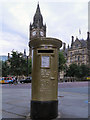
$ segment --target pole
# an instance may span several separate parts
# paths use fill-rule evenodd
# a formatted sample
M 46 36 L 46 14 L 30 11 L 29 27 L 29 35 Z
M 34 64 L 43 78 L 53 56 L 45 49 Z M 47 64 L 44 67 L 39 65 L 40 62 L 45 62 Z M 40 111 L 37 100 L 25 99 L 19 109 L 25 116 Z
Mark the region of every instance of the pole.
M 27 78 L 28 76 L 28 55 L 27 57 Z

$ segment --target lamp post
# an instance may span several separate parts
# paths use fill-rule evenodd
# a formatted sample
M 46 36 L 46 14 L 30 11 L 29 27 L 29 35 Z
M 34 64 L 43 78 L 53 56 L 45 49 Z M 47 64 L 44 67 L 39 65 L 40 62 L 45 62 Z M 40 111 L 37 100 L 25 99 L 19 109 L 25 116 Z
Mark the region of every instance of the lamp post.
M 27 78 L 28 76 L 28 55 L 27 57 Z

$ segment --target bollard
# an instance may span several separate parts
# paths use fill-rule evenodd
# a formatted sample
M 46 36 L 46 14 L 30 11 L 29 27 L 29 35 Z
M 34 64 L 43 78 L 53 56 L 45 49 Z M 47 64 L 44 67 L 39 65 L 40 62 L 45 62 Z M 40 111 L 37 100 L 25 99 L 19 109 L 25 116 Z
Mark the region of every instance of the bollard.
M 31 108 L 31 112 L 30 110 L 31 118 L 34 119 L 52 119 L 57 117 L 58 115 L 58 51 L 62 44 L 61 40 L 60 40 L 53 38 L 47 38 L 42 37 L 40 38 L 36 38 L 31 41 L 30 42 L 30 46 L 32 47 L 33 51 L 33 60 L 32 77 L 32 85 Z

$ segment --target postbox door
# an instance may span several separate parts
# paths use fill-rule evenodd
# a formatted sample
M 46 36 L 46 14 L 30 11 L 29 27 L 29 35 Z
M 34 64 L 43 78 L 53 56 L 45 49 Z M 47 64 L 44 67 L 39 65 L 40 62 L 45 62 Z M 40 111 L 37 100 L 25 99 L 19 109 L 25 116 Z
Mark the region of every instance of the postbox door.
M 40 93 L 40 96 L 39 96 L 41 99 L 42 101 L 42 99 L 46 101 L 46 100 L 50 100 L 54 99 L 52 100 L 57 100 L 57 89 L 58 83 L 57 76 L 58 78 L 57 74 L 58 76 L 57 71 L 58 73 L 57 68 L 57 55 L 50 53 L 52 54 L 48 53 L 50 54 L 46 54 L 40 55 L 40 64 L 41 62 L 40 67 L 41 72 L 40 75 L 40 84 L 39 82 L 40 87 L 39 85 L 40 91 L 39 89 Z
M 34 64 L 33 69 L 34 67 L 33 78 L 32 82 L 34 83 L 32 87 L 32 92 L 33 92 L 32 96 L 32 100 L 45 101 L 57 100 L 57 85 L 58 87 L 57 72 L 58 72 L 57 69 L 57 52 L 54 48 L 53 50 L 50 50 L 49 53 L 45 50 L 46 51 L 42 50 L 44 51 L 40 50 L 41 51 L 37 52 L 39 50 L 35 51 L 34 52 L 34 63 L 37 62 L 37 64 Z

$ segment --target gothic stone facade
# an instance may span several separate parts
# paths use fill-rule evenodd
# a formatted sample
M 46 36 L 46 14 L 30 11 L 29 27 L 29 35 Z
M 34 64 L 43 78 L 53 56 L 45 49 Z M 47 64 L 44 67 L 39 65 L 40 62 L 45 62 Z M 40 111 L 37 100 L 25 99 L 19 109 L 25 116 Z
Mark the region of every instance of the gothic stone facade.
M 86 64 L 84 65 L 89 65 L 90 67 L 90 34 L 88 31 L 87 34 L 87 39 L 86 40 L 82 39 L 80 41 L 77 37 L 74 42 L 74 38 L 72 35 L 72 40 L 71 47 L 69 47 L 69 44 L 67 50 L 65 47 L 65 44 L 63 48 L 64 52 L 64 55 L 67 61 L 66 65 L 67 63 L 67 67 L 68 66 L 73 63 L 76 63 L 77 65 Z
M 61 50 L 63 53 L 65 57 L 66 61 L 66 65 L 69 67 L 70 64 L 75 63 L 78 65 L 84 64 L 89 66 L 90 68 L 90 34 L 88 31 L 87 34 L 87 39 L 86 40 L 82 39 L 80 41 L 77 37 L 74 41 L 74 37 L 72 35 L 72 40 L 70 48 L 68 44 L 68 48 L 66 48 L 66 44 L 64 42 L 63 46 L 63 49 Z M 61 71 L 60 74 L 60 79 L 63 80 L 65 72 L 63 71 Z M 71 81 L 71 79 L 68 80 Z

